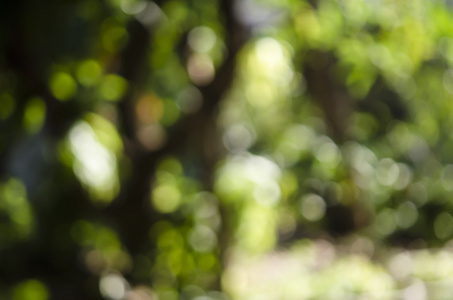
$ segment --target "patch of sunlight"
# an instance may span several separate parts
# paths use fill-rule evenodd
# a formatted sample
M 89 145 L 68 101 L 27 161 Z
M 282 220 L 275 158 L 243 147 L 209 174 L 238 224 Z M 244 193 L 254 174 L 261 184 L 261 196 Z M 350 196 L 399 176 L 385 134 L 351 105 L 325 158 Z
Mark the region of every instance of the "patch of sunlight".
M 259 40 L 256 44 L 256 53 L 259 60 L 264 63 L 272 66 L 280 63 L 284 59 L 283 50 L 280 43 L 276 40 L 270 37 L 266 37 Z
M 108 299 L 113 300 L 120 300 L 125 299 L 126 294 L 129 289 L 129 285 L 127 281 L 119 274 L 113 273 L 108 273 L 101 277 L 99 284 L 100 291 L 103 296 Z
M 253 182 L 258 183 L 267 182 L 268 179 L 272 179 L 274 180 L 278 179 L 281 175 L 281 171 L 277 164 L 269 159 L 261 156 L 247 155 L 245 162 L 245 176 Z
M 385 269 L 362 256 L 355 255 L 337 256 L 335 247 L 325 240 L 311 241 L 305 240 L 290 250 L 274 251 L 260 256 L 252 255 L 237 248 L 231 251 L 225 271 L 222 277 L 222 284 L 226 291 L 235 299 L 346 299 L 350 297 L 372 299 L 395 299 L 395 294 L 391 294 L 396 287 L 394 280 L 387 273 Z
M 274 206 L 280 201 L 281 195 L 281 190 L 278 182 L 281 176 L 281 171 L 277 164 L 267 158 L 248 154 L 238 154 L 227 159 L 226 163 L 220 170 L 215 183 L 217 191 L 224 196 L 225 200 L 236 201 L 244 201 L 251 196 L 260 205 L 266 207 Z
M 399 279 L 404 278 L 410 275 L 412 271 L 413 267 L 413 260 L 411 256 L 408 252 L 403 252 L 396 255 L 389 261 L 389 265 L 388 267 L 391 275 L 396 278 Z
M 69 131 L 69 136 L 70 150 L 74 156 L 73 171 L 79 179 L 88 189 L 94 201 L 99 202 L 99 204 L 106 204 L 110 202 L 116 194 L 118 189 L 117 161 L 113 152 L 101 143 L 89 123 L 85 121 L 80 121 Z
M 314 285 L 321 285 L 326 287 L 319 292 L 321 298 L 341 294 L 345 296 L 352 292 L 359 295 L 372 295 L 379 299 L 394 299 L 387 294 L 395 287 L 394 281 L 385 271 L 382 267 L 374 264 L 370 261 L 361 256 L 352 255 L 341 259 L 334 262 L 331 267 L 326 269 L 316 278 L 318 282 Z
M 122 154 L 123 150 L 123 146 L 121 138 L 118 132 L 115 127 L 111 122 L 104 118 L 99 115 L 92 113 L 90 113 L 85 116 L 85 120 L 86 120 L 93 130 L 96 137 L 101 144 L 113 153 L 118 156 Z
M 255 50 L 257 61 L 251 60 L 256 64 L 256 68 L 252 68 L 252 72 L 255 71 L 257 76 L 261 76 L 264 74 L 275 84 L 282 86 L 285 86 L 289 84 L 294 75 L 293 69 L 290 63 L 288 50 L 284 48 L 280 42 L 270 37 L 259 39 L 255 46 Z
M 412 252 L 412 258 L 413 262 L 410 271 L 412 275 L 426 281 L 441 280 L 450 279 L 453 273 L 453 255 L 451 250 L 447 250 L 443 249 L 439 250 L 432 250 L 425 249 L 421 250 Z

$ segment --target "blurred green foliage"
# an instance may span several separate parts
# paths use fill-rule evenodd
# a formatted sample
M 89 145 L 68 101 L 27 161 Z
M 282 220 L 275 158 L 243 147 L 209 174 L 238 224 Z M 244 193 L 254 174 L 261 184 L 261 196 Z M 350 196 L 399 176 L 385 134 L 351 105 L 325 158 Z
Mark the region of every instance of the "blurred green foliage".
M 76 299 L 148 300 L 273 299 L 448 299 L 453 269 L 453 207 L 450 194 L 453 190 L 452 100 L 453 96 L 453 12 L 450 1 L 342 0 L 210 0 L 10 1 L 0 3 L 0 298 L 17 300 Z

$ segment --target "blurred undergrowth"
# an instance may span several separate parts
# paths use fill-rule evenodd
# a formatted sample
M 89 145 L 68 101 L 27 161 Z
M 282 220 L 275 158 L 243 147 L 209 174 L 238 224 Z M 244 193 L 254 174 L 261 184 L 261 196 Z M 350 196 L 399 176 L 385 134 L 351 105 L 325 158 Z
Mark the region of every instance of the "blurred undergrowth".
M 236 0 L 186 0 L 32 1 L 3 1 L 0 5 L 0 289 L 0 298 L 20 300 L 75 299 L 151 300 L 276 299 L 449 299 L 453 266 L 453 207 L 450 194 L 453 190 L 453 144 L 451 140 L 453 91 L 453 30 L 451 1 L 341 0 Z

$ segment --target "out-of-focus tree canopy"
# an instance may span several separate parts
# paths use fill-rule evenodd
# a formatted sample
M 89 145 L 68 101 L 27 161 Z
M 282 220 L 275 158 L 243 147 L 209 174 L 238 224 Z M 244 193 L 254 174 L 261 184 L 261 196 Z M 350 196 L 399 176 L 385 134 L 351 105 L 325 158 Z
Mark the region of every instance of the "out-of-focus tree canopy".
M 0 2 L 0 298 L 17 300 L 78 299 L 142 300 L 343 299 L 448 299 L 451 295 L 453 268 L 453 67 L 453 9 L 450 1 L 430 0 L 260 0 L 57 0 L 4 0 Z

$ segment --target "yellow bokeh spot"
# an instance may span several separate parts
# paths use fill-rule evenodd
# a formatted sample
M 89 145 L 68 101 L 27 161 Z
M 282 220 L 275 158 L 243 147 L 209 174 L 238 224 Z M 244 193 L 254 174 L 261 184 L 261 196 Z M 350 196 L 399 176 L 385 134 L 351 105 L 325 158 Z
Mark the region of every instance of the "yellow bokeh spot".
M 87 87 L 92 86 L 99 82 L 100 77 L 102 72 L 102 70 L 98 63 L 94 60 L 86 60 L 78 65 L 77 69 L 76 74 L 78 80 L 82 85 L 87 86 Z
M 28 238 L 33 228 L 33 214 L 29 203 L 27 199 L 26 189 L 22 182 L 16 179 L 11 179 L 4 183 L 0 184 L 0 213 L 7 216 L 7 219 L 2 220 L 0 223 L 0 241 L 3 243 Z
M 166 184 L 164 185 L 160 185 L 155 188 L 152 193 L 152 202 L 154 206 L 159 212 L 166 213 L 170 213 L 175 211 L 179 207 L 181 200 L 181 194 L 179 190 L 173 185 Z
M 68 100 L 74 96 L 77 90 L 77 85 L 75 81 L 71 75 L 65 72 L 58 72 L 51 77 L 50 82 L 50 88 L 53 95 L 58 99 L 62 101 Z
M 160 163 L 158 167 L 158 170 L 163 172 L 167 172 L 174 175 L 180 175 L 183 173 L 183 169 L 181 164 L 177 159 L 170 157 L 168 158 L 167 158 Z
M 46 107 L 44 102 L 40 97 L 36 97 L 31 99 L 27 102 L 23 119 L 23 124 L 25 129 L 30 133 L 35 133 L 39 131 L 42 127 L 44 123 L 46 112 Z
M 45 285 L 39 281 L 32 279 L 21 283 L 14 288 L 13 295 L 13 300 L 45 300 L 49 299 L 49 294 Z
M 127 89 L 128 85 L 127 81 L 123 78 L 122 77 L 117 75 L 112 74 L 104 77 L 101 82 L 100 89 L 101 96 L 106 100 L 112 101 L 116 101 L 118 100 L 123 96 Z

